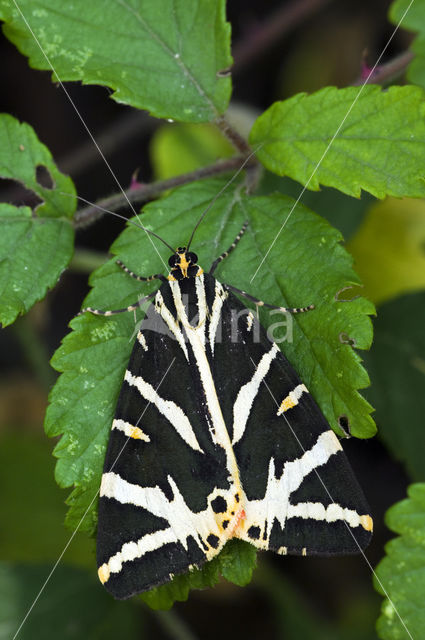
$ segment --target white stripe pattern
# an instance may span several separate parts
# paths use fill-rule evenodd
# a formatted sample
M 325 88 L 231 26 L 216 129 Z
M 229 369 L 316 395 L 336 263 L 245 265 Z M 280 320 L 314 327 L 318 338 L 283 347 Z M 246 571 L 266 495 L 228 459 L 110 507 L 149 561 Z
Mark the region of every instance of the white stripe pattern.
M 260 385 L 270 368 L 271 363 L 279 352 L 277 345 L 273 343 L 270 351 L 263 355 L 250 381 L 241 387 L 239 391 L 233 407 L 233 433 L 232 444 L 234 445 L 240 440 L 244 433 L 247 421 L 251 411 L 253 402 L 259 391 Z
M 228 296 L 228 292 L 225 291 L 220 283 L 216 280 L 215 289 L 215 297 L 212 306 L 210 316 L 209 329 L 208 334 L 210 346 L 212 354 L 214 354 L 214 349 L 216 337 L 217 330 L 221 317 L 222 308 L 224 301 Z
M 298 404 L 301 397 L 303 393 L 308 393 L 307 387 L 303 384 L 299 384 L 284 398 L 277 412 L 278 417 L 279 416 L 290 408 L 292 408 Z
M 155 406 L 165 417 L 184 441 L 193 449 L 204 453 L 199 444 L 189 420 L 181 408 L 177 404 L 170 400 L 164 400 L 152 386 L 139 376 L 134 376 L 127 369 L 124 379 L 129 385 L 137 388 L 143 398 Z
M 111 472 L 103 474 L 100 492 L 101 497 L 113 498 L 123 504 L 130 504 L 147 510 L 155 516 L 166 519 L 170 526 L 164 529 L 145 535 L 137 540 L 124 543 L 119 551 L 100 567 L 99 574 L 108 579 L 110 573 L 117 573 L 121 571 L 123 563 L 142 557 L 146 553 L 160 548 L 166 543 L 180 543 L 187 550 L 187 541 L 189 537 L 197 537 L 199 546 L 203 549 L 208 559 L 216 555 L 229 537 L 218 525 L 217 516 L 211 506 L 212 500 L 221 493 L 216 490 L 209 496 L 206 509 L 195 513 L 188 507 L 176 483 L 171 476 L 167 478 L 173 493 L 173 497 L 170 501 L 158 486 L 146 488 L 128 482 L 115 473 Z M 205 543 L 211 533 L 219 538 L 219 545 L 206 551 L 201 544 L 201 539 Z M 232 521 L 228 527 L 230 532 L 232 527 Z M 235 514 L 234 520 L 239 516 Z
M 189 360 L 187 348 L 185 343 L 185 339 L 181 330 L 178 324 L 172 314 L 168 308 L 165 304 L 160 289 L 155 296 L 155 307 L 156 311 L 160 314 L 163 319 L 171 332 L 174 336 L 178 342 L 184 353 L 187 361 Z M 170 280 L 170 285 L 173 291 L 172 286 L 174 283 Z
M 315 444 L 299 458 L 285 463 L 280 478 L 276 478 L 274 458 L 270 459 L 266 490 L 263 499 L 247 501 L 245 507 L 246 517 L 243 528 L 236 533 L 237 536 L 247 540 L 261 548 L 267 548 L 270 534 L 274 520 L 277 520 L 283 529 L 289 513 L 290 505 L 289 501 L 291 494 L 297 490 L 308 474 L 327 463 L 330 457 L 342 450 L 341 444 L 333 431 L 329 430 L 320 434 Z M 265 523 L 267 524 L 266 539 L 252 540 L 246 535 L 246 531 L 252 526 L 259 527 L 263 533 Z
M 237 464 L 227 428 L 223 417 L 212 374 L 205 349 L 203 327 L 193 327 L 190 323 L 182 300 L 180 287 L 178 281 L 170 281 L 170 285 L 178 317 L 184 329 L 193 353 L 202 385 L 205 395 L 208 413 L 211 421 L 210 431 L 213 442 L 223 448 L 226 454 L 226 466 L 233 481 L 238 490 L 242 491 L 240 484 L 239 473 Z M 203 276 L 200 276 L 201 284 L 200 286 L 204 287 L 204 281 Z
M 145 351 L 148 351 L 148 346 L 145 337 L 141 331 L 139 331 L 137 335 L 137 339 L 139 343 Z
M 146 442 L 150 442 L 149 436 L 143 432 L 140 428 L 120 419 L 114 419 L 112 425 L 112 429 L 120 430 L 128 437 L 136 439 L 144 440 Z

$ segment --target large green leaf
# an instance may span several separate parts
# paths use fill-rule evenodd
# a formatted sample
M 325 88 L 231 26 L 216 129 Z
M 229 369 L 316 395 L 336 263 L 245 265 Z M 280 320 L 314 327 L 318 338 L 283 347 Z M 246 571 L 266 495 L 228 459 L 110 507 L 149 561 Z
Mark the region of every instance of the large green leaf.
M 80 80 L 85 84 L 98 84 L 112 88 L 114 100 L 150 111 L 155 116 L 189 122 L 210 121 L 226 109 L 231 91 L 230 77 L 221 77 L 220 72 L 231 66 L 230 45 L 230 28 L 225 19 L 225 0 L 99 0 L 64 2 L 53 0 L 20 0 L 19 6 L 28 24 L 24 21 L 13 0 L 0 0 L 0 18 L 5 19 L 4 34 L 29 58 L 32 68 L 54 70 L 53 79 L 65 81 Z
M 425 341 L 424 324 L 425 292 L 409 295 L 380 306 L 378 317 L 375 323 L 375 339 L 371 352 L 365 355 L 373 386 L 368 390 L 367 396 L 376 408 L 380 436 L 396 458 L 404 463 L 414 480 L 425 480 L 424 452 L 425 444 L 424 418 L 425 412 Z
M 424 0 L 414 0 L 414 3 L 410 0 L 395 0 L 391 7 L 389 16 L 394 24 L 398 25 L 402 19 L 401 26 L 404 29 L 408 29 L 418 33 L 411 46 L 411 50 L 416 54 L 409 66 L 407 72 L 407 77 L 411 83 L 417 84 L 425 88 L 425 4 Z
M 363 189 L 380 198 L 386 195 L 421 197 L 425 196 L 425 183 L 422 172 L 419 168 L 425 166 L 425 94 L 419 87 L 392 87 L 383 92 L 379 87 L 368 85 L 360 92 L 359 86 L 342 89 L 327 87 L 311 95 L 299 94 L 285 101 L 275 103 L 257 119 L 251 131 L 250 142 L 254 145 L 262 145 L 258 151 L 258 158 L 270 171 L 293 178 L 313 190 L 318 190 L 320 184 L 337 188 L 348 195 L 359 196 Z
M 249 221 L 249 229 L 231 257 L 220 265 L 216 275 L 220 280 L 249 291 L 272 304 L 298 306 L 316 303 L 316 311 L 287 320 L 273 312 L 262 314 L 263 324 L 268 327 L 280 323 L 273 333 L 283 349 L 315 396 L 332 426 L 338 431 L 338 418 L 345 415 L 353 434 L 363 438 L 373 435 L 375 428 L 369 415 L 370 407 L 357 390 L 368 385 L 368 377 L 350 343 L 362 349 L 368 348 L 371 340 L 371 324 L 367 314 L 373 313 L 373 306 L 365 300 L 358 299 L 348 302 L 338 300 L 338 291 L 358 281 L 351 267 L 351 259 L 339 244 L 341 236 L 324 221 L 299 204 L 256 278 L 250 282 L 255 270 L 294 203 L 293 199 L 283 196 L 248 198 L 235 186 L 221 195 L 198 230 L 193 244 L 202 265 L 208 269 L 214 258 L 230 245 L 245 219 Z M 51 394 L 45 429 L 50 436 L 63 435 L 56 449 L 58 460 L 56 475 L 60 486 L 77 486 L 70 499 L 69 524 L 75 527 L 88 507 L 88 514 L 81 526 L 90 531 L 94 531 L 96 519 L 95 507 L 108 435 L 121 382 L 134 340 L 135 321 L 131 313 L 104 319 L 87 314 L 72 321 L 73 332 L 67 336 L 53 358 L 53 366 L 62 374 Z M 146 206 L 143 220 L 173 246 L 186 243 L 196 220 L 226 181 L 216 179 L 196 183 L 176 190 L 168 197 Z M 159 285 L 151 283 L 143 287 L 120 270 L 113 259 L 97 271 L 90 280 L 94 287 L 84 304 L 99 308 L 122 308 Z M 164 272 L 169 251 L 156 242 L 160 255 L 140 229 L 130 225 L 111 248 L 132 270 L 141 274 Z M 242 574 L 228 561 L 226 576 L 237 582 Z
M 28 207 L 18 207 L 5 203 L 0 203 L 0 322 L 5 326 L 13 322 L 19 314 L 25 314 L 34 303 L 44 297 L 48 288 L 54 285 L 71 258 L 73 247 L 73 228 L 70 219 L 75 209 L 74 187 L 71 179 L 58 171 L 48 150 L 37 138 L 30 125 L 20 123 L 10 115 L 2 114 L 0 118 L 0 177 L 18 181 L 33 192 L 41 202 L 33 211 Z M 47 173 L 47 188 L 40 183 L 40 169 Z
M 375 587 L 385 597 L 382 607 L 382 612 L 377 624 L 378 636 L 384 640 L 418 640 L 425 637 L 425 484 L 412 484 L 408 491 L 408 498 L 396 504 L 389 509 L 386 515 L 386 525 L 400 536 L 386 544 L 386 555 L 375 571 L 381 583 L 375 580 Z

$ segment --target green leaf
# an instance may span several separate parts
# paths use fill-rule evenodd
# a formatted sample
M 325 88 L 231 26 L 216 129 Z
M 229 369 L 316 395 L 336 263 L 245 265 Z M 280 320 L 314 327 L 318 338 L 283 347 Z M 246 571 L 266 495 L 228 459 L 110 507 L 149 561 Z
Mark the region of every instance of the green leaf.
M 396 0 L 391 6 L 389 16 L 390 20 L 398 26 L 401 19 L 401 29 L 407 29 L 418 33 L 410 48 L 416 54 L 412 61 L 409 65 L 407 71 L 407 77 L 410 82 L 425 87 L 425 4 L 424 0 L 415 0 L 412 4 L 411 0 Z
M 75 209 L 75 193 L 72 181 L 58 171 L 48 150 L 37 138 L 33 130 L 29 125 L 20 123 L 9 115 L 1 114 L 0 119 L 0 177 L 16 180 L 35 193 L 41 202 L 33 211 L 28 207 L 18 207 L 5 203 L 0 203 L 0 222 L 2 229 L 0 236 L 0 322 L 5 326 L 12 323 L 18 315 L 26 313 L 34 303 L 44 297 L 48 288 L 53 287 L 72 256 L 74 234 L 70 219 Z M 50 177 L 52 188 L 43 187 L 37 180 L 37 171 L 38 167 L 43 167 Z
M 253 146 L 262 145 L 256 155 L 270 171 L 293 178 L 313 190 L 318 190 L 320 184 L 337 188 L 348 195 L 360 196 L 362 188 L 381 199 L 386 195 L 420 197 L 425 196 L 425 180 L 420 169 L 425 163 L 425 104 L 423 91 L 417 87 L 392 87 L 383 92 L 380 87 L 368 85 L 363 88 L 351 87 L 341 89 L 327 87 L 311 95 L 299 94 L 285 101 L 275 103 L 257 119 L 251 132 L 250 141 Z
M 205 221 L 198 228 L 193 245 L 199 256 L 200 264 L 208 269 L 213 260 L 230 245 L 245 220 L 249 220 L 249 229 L 233 254 L 217 270 L 217 279 L 249 291 L 272 304 L 298 306 L 316 303 L 316 311 L 287 319 L 273 313 L 262 313 L 262 321 L 272 332 L 315 396 L 333 427 L 338 430 L 338 416 L 346 415 L 353 434 L 363 438 L 373 435 L 375 428 L 369 415 L 370 407 L 356 389 L 368 385 L 368 378 L 349 342 L 353 341 L 361 349 L 369 348 L 372 332 L 369 315 L 374 307 L 365 300 L 339 301 L 335 298 L 343 288 L 359 281 L 351 268 L 351 259 L 340 245 L 341 236 L 324 221 L 299 204 L 266 260 L 259 275 L 250 283 L 251 277 L 294 204 L 293 200 L 284 196 L 249 198 L 242 194 L 240 185 L 234 185 L 218 198 Z M 67 336 L 53 358 L 52 365 L 62 373 L 51 394 L 46 420 L 46 432 L 52 436 L 63 435 L 55 451 L 58 458 L 56 477 L 61 486 L 75 485 L 68 522 L 75 527 L 88 506 L 88 515 L 81 526 L 92 533 L 95 526 L 95 502 L 89 503 L 96 496 L 100 482 L 104 455 L 120 386 L 132 347 L 137 326 L 131 313 L 104 319 L 86 314 L 71 321 L 73 332 Z M 169 196 L 144 208 L 143 222 L 174 247 L 185 243 L 201 213 L 226 183 L 223 178 L 194 183 L 176 190 Z M 84 304 L 103 309 L 124 307 L 158 287 L 154 282 L 142 286 L 119 269 L 113 258 L 91 277 L 93 288 Z M 168 271 L 169 250 L 149 238 L 135 226 L 129 226 L 111 248 L 130 269 L 142 275 Z M 224 560 L 221 568 L 232 581 L 243 584 L 252 570 L 252 558 L 236 546 L 232 561 Z M 176 587 L 161 587 L 161 606 L 170 601 L 170 588 L 174 599 L 184 599 L 188 589 L 187 581 L 199 580 L 193 574 L 186 579 L 179 577 Z
M 234 154 L 234 148 L 223 136 L 216 126 L 208 124 L 176 124 L 172 125 L 165 125 L 157 128 L 152 137 L 150 145 L 150 155 L 156 179 L 165 179 L 192 171 L 196 169 L 213 163 L 219 158 L 229 157 Z
M 373 385 L 368 391 L 367 396 L 376 408 L 380 436 L 397 460 L 401 460 L 414 480 L 425 480 L 424 456 L 425 444 L 425 433 L 424 426 L 425 404 L 424 390 L 425 380 L 425 343 L 423 310 L 425 306 L 425 292 L 406 296 L 380 306 L 378 317 L 375 322 L 375 340 L 370 353 L 366 354 L 366 361 Z
M 356 269 L 365 286 L 362 293 L 377 305 L 403 294 L 425 289 L 425 202 L 421 200 L 388 198 L 384 202 L 378 203 L 370 208 L 363 222 L 347 246 L 355 261 Z
M 406 640 L 425 637 L 425 484 L 412 484 L 408 490 L 408 498 L 392 506 L 386 514 L 386 524 L 392 530 L 400 535 L 385 546 L 386 555 L 375 570 L 379 580 L 375 579 L 375 589 L 385 597 L 382 607 L 382 612 L 377 624 L 378 636 L 384 640 Z
M 79 640 L 84 637 L 93 640 L 113 640 L 118 637 L 127 638 L 141 638 L 141 620 L 140 611 L 130 602 L 116 602 L 103 589 L 93 573 L 83 570 L 60 565 L 56 569 L 19 632 L 19 640 L 56 640 L 60 638 L 68 640 Z M 52 570 L 52 565 L 15 565 L 0 563 L 0 637 L 6 640 L 14 637 L 44 583 Z
M 31 35 L 28 27 L 12 0 L 0 0 L 0 17 L 7 23 L 3 28 L 5 34 L 29 60 L 33 68 L 53 70 L 53 81 L 81 80 L 85 84 L 97 84 L 114 89 L 112 96 L 116 101 L 147 110 L 156 117 L 170 118 L 186 122 L 204 122 L 212 120 L 225 111 L 232 91 L 230 77 L 221 77 L 220 72 L 231 66 L 230 45 L 230 28 L 225 19 L 225 0 L 119 0 L 77 0 L 59 3 L 55 0 L 20 0 L 19 6 L 38 42 Z

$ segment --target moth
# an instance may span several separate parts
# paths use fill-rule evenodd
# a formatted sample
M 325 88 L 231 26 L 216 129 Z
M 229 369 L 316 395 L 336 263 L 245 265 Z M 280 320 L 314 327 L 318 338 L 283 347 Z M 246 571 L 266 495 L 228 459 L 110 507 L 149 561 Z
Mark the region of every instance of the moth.
M 97 547 L 98 576 L 113 597 L 122 599 L 157 586 L 214 558 L 231 538 L 243 539 L 261 550 L 271 550 L 279 554 L 318 555 L 357 553 L 368 545 L 372 534 L 372 522 L 366 501 L 337 438 L 308 391 L 277 345 L 271 340 L 252 312 L 247 310 L 236 294 L 244 296 L 259 306 L 274 307 L 214 278 L 215 269 L 243 239 L 245 223 L 232 245 L 215 260 L 208 272 L 204 272 L 190 246 L 193 238 L 175 250 L 161 239 L 171 251 L 169 275 L 139 276 L 118 261 L 128 275 L 141 281 L 161 280 L 159 289 L 124 309 L 105 311 L 89 308 L 82 310 L 105 316 L 134 310 L 147 301 L 152 301 L 137 336 L 124 377 L 111 429 L 100 490 Z M 302 308 L 280 308 L 282 312 L 299 313 L 311 310 L 314 305 Z

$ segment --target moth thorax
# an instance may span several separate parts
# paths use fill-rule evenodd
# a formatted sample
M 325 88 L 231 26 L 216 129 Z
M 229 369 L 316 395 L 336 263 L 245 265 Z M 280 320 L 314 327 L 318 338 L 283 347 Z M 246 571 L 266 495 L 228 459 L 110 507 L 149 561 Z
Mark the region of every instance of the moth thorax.
M 195 253 L 188 251 L 186 247 L 178 247 L 173 255 L 168 260 L 171 270 L 168 279 L 173 280 L 182 280 L 186 278 L 193 278 L 201 272 L 202 272 L 197 264 L 198 257 Z

